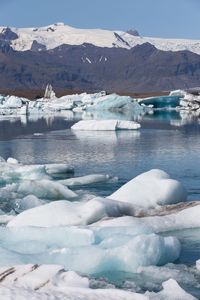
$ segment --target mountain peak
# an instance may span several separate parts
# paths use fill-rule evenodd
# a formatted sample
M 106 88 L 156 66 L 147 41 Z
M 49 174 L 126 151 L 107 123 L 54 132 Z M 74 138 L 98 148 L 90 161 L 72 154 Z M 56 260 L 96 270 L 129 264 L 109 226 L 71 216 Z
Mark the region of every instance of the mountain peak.
M 125 32 L 133 36 L 140 36 L 138 31 L 135 29 L 133 28 L 128 30 Z

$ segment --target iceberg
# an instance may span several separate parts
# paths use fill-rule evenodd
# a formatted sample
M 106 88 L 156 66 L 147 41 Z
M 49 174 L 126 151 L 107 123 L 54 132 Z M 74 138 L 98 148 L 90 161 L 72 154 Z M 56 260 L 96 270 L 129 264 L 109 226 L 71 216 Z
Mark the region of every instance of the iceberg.
M 102 96 L 94 100 L 92 105 L 86 107 L 87 110 L 90 111 L 94 111 L 98 110 L 103 111 L 109 110 L 112 111 L 116 110 L 117 111 L 122 111 L 131 110 L 139 113 L 143 111 L 143 108 L 139 105 L 137 101 L 128 96 L 120 96 L 116 94 L 109 94 L 111 95 Z
M 52 180 L 43 179 L 41 180 L 24 180 L 23 182 L 19 183 L 17 191 L 19 195 L 28 195 L 32 194 L 39 198 L 50 199 L 69 199 L 76 198 L 77 194 L 69 189 L 58 182 L 50 181 Z
M 21 108 L 23 104 L 22 101 L 22 99 L 18 97 L 14 96 L 9 96 L 7 97 L 6 97 L 4 102 L 3 105 L 4 108 L 8 108 L 12 109 Z
M 139 267 L 154 265 L 162 265 L 170 262 L 174 262 L 180 255 L 180 244 L 176 238 L 172 237 L 162 237 L 152 233 L 131 233 L 131 230 L 121 230 L 109 232 L 109 226 L 106 232 L 104 227 L 104 232 L 99 233 L 96 229 L 77 227 L 62 227 L 49 228 L 25 227 L 18 228 L 16 227 L 7 227 L 0 230 L 0 252 L 4 263 L 9 261 L 9 257 L 12 257 L 12 251 L 16 252 L 13 257 L 12 264 L 31 263 L 35 262 L 39 263 L 63 264 L 67 269 L 80 272 L 84 274 L 95 274 L 109 272 L 130 272 L 135 273 Z
M 66 186 L 75 186 L 90 185 L 100 183 L 112 183 L 117 181 L 119 179 L 116 177 L 112 177 L 108 175 L 98 174 L 90 174 L 92 175 L 88 175 L 80 177 L 76 177 L 63 180 L 61 180 L 58 182 Z
M 110 131 L 119 130 L 133 130 L 138 129 L 142 126 L 139 123 L 131 121 L 113 120 L 82 120 L 72 126 L 71 129 L 76 130 L 88 130 L 97 131 L 112 130 Z
M 56 177 L 60 177 L 67 176 L 74 173 L 74 168 L 66 164 L 55 164 L 33 165 L 24 165 L 18 162 L 16 159 L 12 158 L 8 158 L 6 163 L 6 161 L 2 159 L 0 161 L 0 179 L 7 182 L 11 181 L 22 180 L 33 180 L 48 179 Z
M 118 216 L 134 214 L 135 212 L 134 208 L 129 203 L 125 203 L 119 202 L 98 197 L 86 202 L 72 202 L 64 200 L 56 201 L 51 202 L 47 204 L 29 209 L 21 213 L 8 223 L 7 227 L 18 227 L 29 226 L 46 227 L 76 225 L 85 225 L 93 223 L 105 217 L 116 217 Z
M 167 173 L 161 170 L 153 169 L 136 177 L 124 185 L 119 189 L 108 197 L 110 199 L 124 202 L 128 202 L 138 207 L 142 207 L 147 209 L 161 205 L 173 204 L 179 202 L 186 201 L 187 195 L 186 191 L 182 185 L 178 181 L 171 179 Z
M 158 233 L 171 231 L 182 230 L 187 229 L 200 228 L 200 206 L 198 202 L 189 202 L 184 206 L 178 204 L 176 210 L 176 207 L 173 211 L 173 205 L 168 206 L 163 206 L 161 210 L 151 210 L 147 211 L 143 210 L 136 210 L 134 206 L 134 212 L 137 217 L 131 216 L 124 216 L 113 219 L 104 219 L 100 220 L 91 226 L 110 227 L 115 227 L 119 226 L 124 227 L 131 226 L 135 226 L 136 222 L 140 222 L 140 226 L 146 226 L 151 228 L 152 232 Z
M 162 232 L 180 230 L 194 228 L 200 228 L 200 206 L 198 202 L 196 203 L 190 203 L 193 205 L 181 209 L 176 212 L 161 216 L 156 216 L 156 215 L 143 218 L 142 219 L 147 226 L 150 225 L 154 232 Z
M 13 209 L 18 212 L 21 212 L 25 210 L 45 204 L 45 202 L 33 195 L 29 195 L 21 199 L 17 199 L 13 200 Z
M 142 99 L 138 99 L 139 104 L 151 107 L 155 109 L 166 109 L 175 108 L 179 106 L 182 95 L 180 96 L 179 94 L 177 95 L 162 96 L 158 97 L 151 97 Z

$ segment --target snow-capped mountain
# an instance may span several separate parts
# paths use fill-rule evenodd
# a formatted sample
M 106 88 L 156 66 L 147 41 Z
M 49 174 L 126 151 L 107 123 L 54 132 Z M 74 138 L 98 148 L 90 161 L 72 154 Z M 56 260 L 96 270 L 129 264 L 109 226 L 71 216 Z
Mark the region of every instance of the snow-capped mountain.
M 16 90 L 43 90 L 49 82 L 56 91 L 61 90 L 70 90 L 93 92 L 104 90 L 111 92 L 129 93 L 167 91 L 175 89 L 185 89 L 200 86 L 200 41 L 171 39 L 149 38 L 138 36 L 137 32 L 131 29 L 127 32 L 96 29 L 77 29 L 67 26 L 62 23 L 58 23 L 45 27 L 23 29 L 0 27 L 0 90 L 3 91 L 6 89 L 13 92 Z
M 53 49 L 63 44 L 72 45 L 81 45 L 85 43 L 91 44 L 98 47 L 106 47 L 110 48 L 115 47 L 130 49 L 138 45 L 149 43 L 155 46 L 157 49 L 167 51 L 176 51 L 187 50 L 195 53 L 200 54 L 200 40 L 174 39 L 166 39 L 135 36 L 129 31 L 129 33 L 121 31 L 114 31 L 98 29 L 79 29 L 71 27 L 62 23 L 58 23 L 47 26 L 35 28 L 12 28 L 0 27 L 0 38 L 2 38 L 10 40 L 12 48 L 17 51 L 31 50 L 33 44 L 37 42 L 41 47 L 41 49 Z

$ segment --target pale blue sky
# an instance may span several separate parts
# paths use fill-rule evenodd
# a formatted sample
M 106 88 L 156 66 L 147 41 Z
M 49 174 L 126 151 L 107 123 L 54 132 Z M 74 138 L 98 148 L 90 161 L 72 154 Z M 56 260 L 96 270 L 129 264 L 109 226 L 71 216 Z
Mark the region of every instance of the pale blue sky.
M 200 0 L 0 0 L 0 26 L 32 27 L 47 25 L 57 22 L 63 22 L 74 27 L 85 28 L 98 28 L 111 29 L 126 30 L 130 28 L 135 28 L 144 36 L 149 36 L 183 38 L 193 38 L 200 39 Z

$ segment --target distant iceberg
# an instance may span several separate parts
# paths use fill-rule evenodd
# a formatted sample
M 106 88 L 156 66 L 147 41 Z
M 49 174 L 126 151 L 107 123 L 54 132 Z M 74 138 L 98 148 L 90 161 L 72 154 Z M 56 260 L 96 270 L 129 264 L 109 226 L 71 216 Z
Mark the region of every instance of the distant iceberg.
M 125 130 L 135 130 L 140 128 L 141 126 L 139 123 L 131 121 L 113 120 L 82 120 L 72 126 L 71 129 L 75 130 L 79 130 L 98 131 L 106 131 Z

